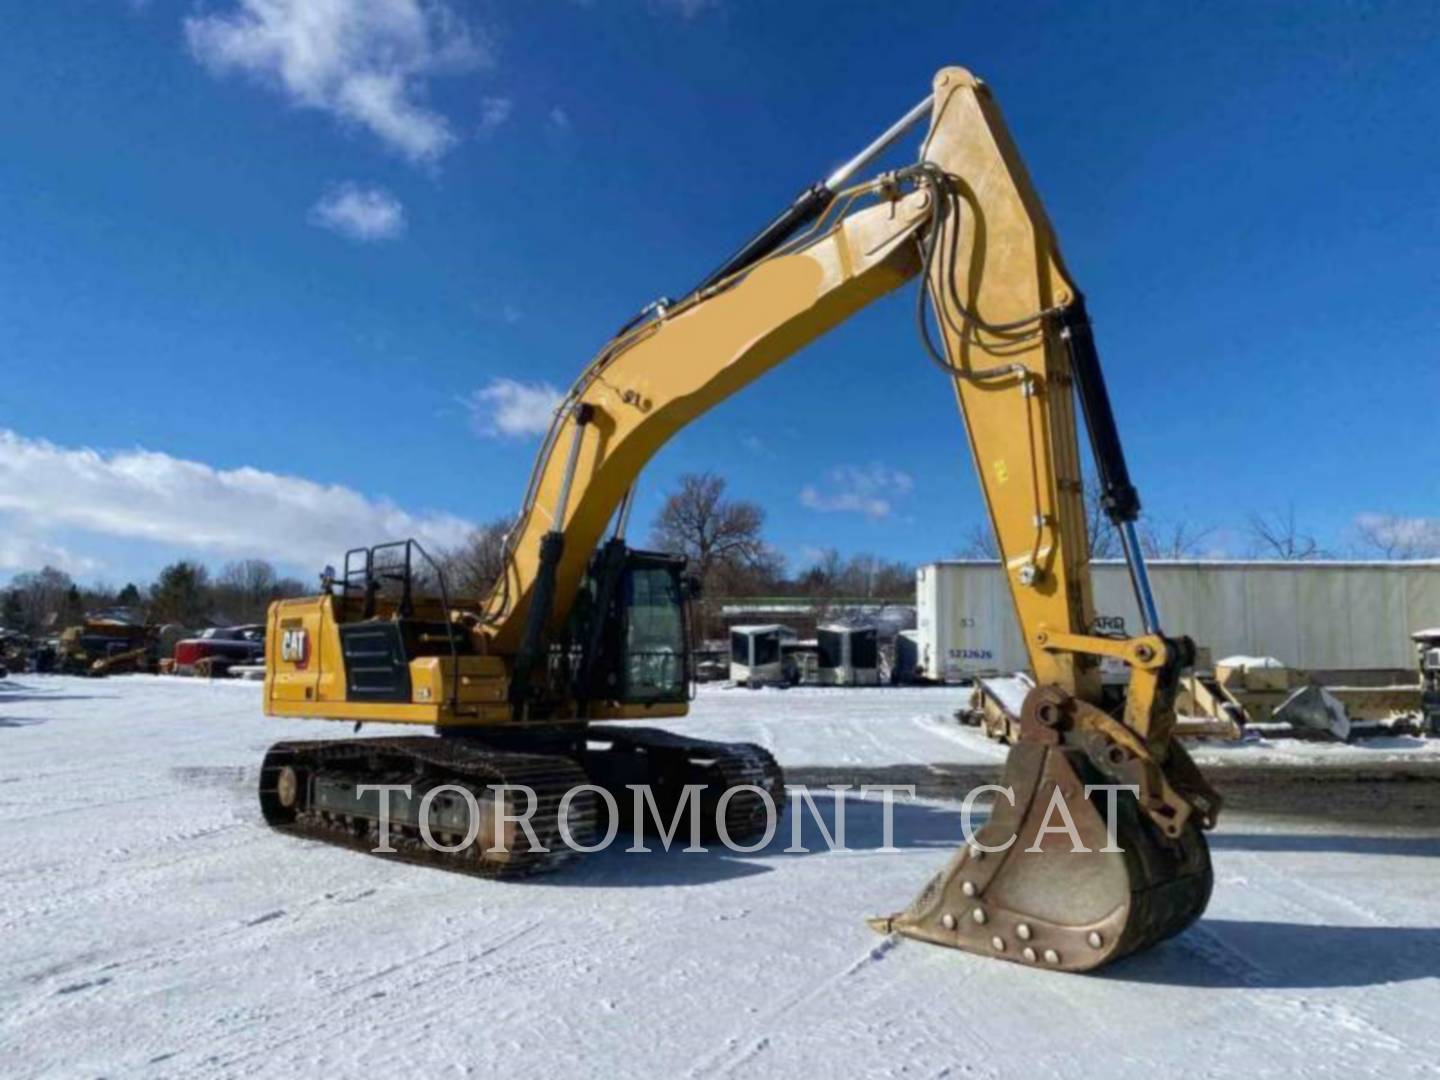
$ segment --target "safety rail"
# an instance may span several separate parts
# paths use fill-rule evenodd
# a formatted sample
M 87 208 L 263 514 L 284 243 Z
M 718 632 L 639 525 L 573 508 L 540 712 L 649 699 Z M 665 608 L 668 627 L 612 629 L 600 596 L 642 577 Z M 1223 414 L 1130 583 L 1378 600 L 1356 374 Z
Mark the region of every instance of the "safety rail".
M 334 583 L 340 587 L 341 621 L 349 621 L 351 593 L 359 592 L 362 598 L 361 619 L 375 618 L 378 595 L 384 587 L 383 580 L 399 583 L 401 595 L 395 612 L 400 619 L 410 619 L 414 612 L 414 555 L 418 554 L 434 575 L 443 609 L 447 642 L 452 663 L 450 705 L 458 708 L 460 679 L 459 651 L 445 576 L 440 566 L 417 540 L 411 539 L 388 542 L 365 548 L 350 549 L 345 554 L 342 577 Z M 377 554 L 398 550 L 403 552 L 402 558 L 393 562 L 377 560 Z

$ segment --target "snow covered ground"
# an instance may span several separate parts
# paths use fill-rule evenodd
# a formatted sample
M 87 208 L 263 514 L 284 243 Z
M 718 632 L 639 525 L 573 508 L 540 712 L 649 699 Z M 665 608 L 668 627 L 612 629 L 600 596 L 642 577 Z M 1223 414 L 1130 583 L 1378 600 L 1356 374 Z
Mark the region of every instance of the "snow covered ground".
M 691 717 L 672 725 L 656 725 L 697 732 L 697 724 L 708 738 L 758 742 L 771 748 L 782 764 L 838 766 L 944 762 L 962 764 L 1002 763 L 1007 748 L 984 737 L 978 728 L 957 724 L 954 713 L 968 705 L 971 691 L 967 687 L 735 689 L 710 684 L 700 687 L 700 697 Z M 1248 739 L 1242 743 L 1207 741 L 1191 744 L 1191 753 L 1199 764 L 1276 766 L 1318 763 L 1345 765 L 1424 759 L 1440 762 L 1440 740 L 1413 736 L 1388 736 L 1351 744 L 1275 739 Z
M 0 1075 L 380 1075 L 642 1076 L 797 1075 L 1007 1076 L 1435 1075 L 1435 998 L 1440 989 L 1440 825 L 1382 832 L 1230 816 L 1213 837 L 1217 892 L 1205 919 L 1179 939 L 1090 977 L 1065 976 L 874 935 L 863 917 L 900 908 L 949 854 L 959 829 L 953 805 L 920 802 L 896 807 L 896 854 L 881 853 L 879 803 L 848 803 L 848 852 L 784 853 L 785 833 L 758 855 L 605 852 L 549 879 L 501 885 L 390 863 L 270 833 L 258 822 L 252 791 L 257 763 L 270 741 L 346 730 L 261 717 L 258 684 L 131 678 L 92 681 L 22 676 L 0 682 Z M 1001 749 L 946 721 L 961 692 L 940 690 L 705 691 L 688 731 L 768 742 L 787 765 L 1000 761 Z M 1418 741 L 1379 748 L 1242 748 L 1207 752 L 1226 756 L 1428 757 L 1436 751 Z

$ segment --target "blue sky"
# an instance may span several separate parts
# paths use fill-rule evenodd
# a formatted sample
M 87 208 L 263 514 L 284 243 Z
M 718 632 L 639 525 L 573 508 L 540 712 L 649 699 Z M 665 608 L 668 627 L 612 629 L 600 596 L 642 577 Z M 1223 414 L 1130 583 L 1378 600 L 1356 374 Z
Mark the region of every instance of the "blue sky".
M 991 82 L 1090 304 L 1134 474 L 1149 514 L 1214 527 L 1211 545 L 1243 553 L 1246 515 L 1286 507 L 1332 550 L 1345 551 L 1361 514 L 1440 537 L 1440 471 L 1432 460 L 1440 392 L 1440 104 L 1440 8 L 1418 4 L 755 3 L 691 0 L 528 4 L 61 0 L 0 15 L 0 387 L 0 575 L 58 560 L 85 578 L 145 577 L 171 558 L 262 554 L 308 575 L 330 551 L 411 531 L 440 542 L 516 507 L 537 441 L 524 431 L 547 387 L 564 387 L 614 328 L 645 301 L 684 289 L 790 199 L 924 95 L 936 67 L 961 62 Z M 677 473 L 711 467 L 768 510 L 770 540 L 796 565 L 822 545 L 918 561 L 954 555 L 981 511 L 950 389 L 918 352 L 906 292 L 868 310 L 681 434 L 647 470 L 638 516 L 648 522 Z

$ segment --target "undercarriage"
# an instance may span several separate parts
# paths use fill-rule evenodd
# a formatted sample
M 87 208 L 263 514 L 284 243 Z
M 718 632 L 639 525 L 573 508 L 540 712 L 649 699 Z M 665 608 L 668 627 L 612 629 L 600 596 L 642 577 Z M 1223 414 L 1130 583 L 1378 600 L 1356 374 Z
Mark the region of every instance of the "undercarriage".
M 753 744 L 712 742 L 656 729 L 612 725 L 499 732 L 488 730 L 438 736 L 388 737 L 276 743 L 265 756 L 259 784 L 260 807 L 267 823 L 280 831 L 396 859 L 489 878 L 516 878 L 564 868 L 614 832 L 670 830 L 677 811 L 684 810 L 675 831 L 681 845 L 690 843 L 693 814 L 701 843 L 721 841 L 744 847 L 762 837 L 784 808 L 784 774 L 769 752 Z

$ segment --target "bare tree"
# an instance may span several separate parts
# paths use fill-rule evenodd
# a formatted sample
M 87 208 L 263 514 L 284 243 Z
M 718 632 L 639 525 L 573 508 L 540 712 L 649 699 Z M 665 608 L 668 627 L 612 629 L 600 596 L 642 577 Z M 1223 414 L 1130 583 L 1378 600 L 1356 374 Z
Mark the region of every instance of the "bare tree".
M 504 541 L 513 524 L 513 519 L 507 516 L 494 519 L 476 528 L 460 546 L 440 552 L 436 557 L 443 572 L 452 603 L 458 596 L 475 602 L 484 598 L 504 571 Z
M 300 595 L 305 591 L 303 584 L 291 578 L 281 578 L 271 563 L 262 559 L 245 559 L 226 563 L 217 574 L 211 587 L 210 605 L 217 615 L 242 623 L 256 623 L 265 621 L 269 606 L 275 600 Z
M 12 589 L 18 596 L 18 609 L 21 614 L 23 628 L 31 633 L 49 629 L 59 629 L 67 614 L 67 608 L 74 583 L 68 574 L 51 566 L 46 566 L 39 571 L 19 574 L 12 579 Z
M 1356 519 L 1355 528 L 1361 553 L 1385 560 L 1423 559 L 1440 556 L 1440 520 L 1420 518 L 1400 518 L 1388 515 L 1362 514 Z
M 274 590 L 278 577 L 272 565 L 263 559 L 246 559 L 226 563 L 215 577 L 213 589 L 213 604 L 219 614 L 242 623 L 258 622 L 263 620 Z
M 844 571 L 844 562 L 838 551 L 832 547 L 822 550 L 812 564 L 797 577 L 796 586 L 803 595 L 821 598 L 826 598 L 838 595 L 841 577 Z
M 651 543 L 659 550 L 685 555 L 691 568 L 707 586 L 719 567 L 755 567 L 773 559 L 761 536 L 765 516 L 762 508 L 753 502 L 725 499 L 726 481 L 712 472 L 680 476 L 678 490 L 668 496 L 652 527 Z
M 973 525 L 959 551 L 960 558 L 997 560 L 1001 557 L 993 528 L 986 524 L 978 523 Z
M 869 602 L 899 600 L 908 602 L 914 597 L 915 569 L 908 563 L 887 560 L 870 553 L 859 553 L 844 560 L 834 548 L 822 550 L 815 561 L 789 585 L 789 589 L 816 602 L 820 619 L 834 617 L 843 601 L 860 600 Z
M 762 548 L 760 555 L 750 562 L 727 561 L 716 564 L 705 587 L 716 596 L 756 596 L 776 594 L 784 590 L 785 564 L 782 556 L 767 546 Z
M 3 601 L 0 605 L 0 628 L 13 631 L 22 631 L 26 629 L 25 622 L 25 613 L 19 592 L 13 588 L 5 591 Z
M 1121 550 L 1118 533 L 1103 508 L 1101 491 L 1098 480 L 1088 477 L 1084 486 L 1084 499 L 1089 555 L 1093 560 L 1119 557 Z M 977 523 L 972 527 L 960 549 L 960 557 L 978 559 L 1001 559 L 1001 554 L 993 527 L 983 523 Z
M 231 588 L 243 594 L 267 598 L 278 578 L 273 566 L 264 559 L 246 559 L 226 563 L 215 577 L 216 586 Z
M 1085 481 L 1083 494 L 1089 555 L 1090 559 L 1106 559 L 1119 557 L 1121 550 L 1119 534 L 1104 510 L 1100 485 L 1097 479 L 1090 477 Z M 1001 559 L 1001 554 L 993 526 L 978 522 L 971 529 L 959 550 L 959 557 L 977 559 Z
M 1258 554 L 1283 561 L 1302 561 L 1324 557 L 1323 553 L 1315 536 L 1301 531 L 1297 524 L 1293 504 L 1289 504 L 1283 513 L 1278 511 L 1266 514 L 1250 513 L 1248 520 L 1248 530 Z
M 1183 559 L 1196 558 L 1202 553 L 1205 540 L 1215 532 L 1214 526 L 1201 527 L 1182 520 L 1174 522 L 1163 528 L 1156 522 L 1147 522 L 1142 525 L 1140 538 L 1142 551 L 1146 557 L 1160 559 Z
M 756 594 L 771 586 L 783 572 L 783 560 L 762 541 L 764 511 L 756 503 L 725 498 L 726 480 L 715 474 L 708 472 L 680 476 L 678 489 L 669 495 L 652 525 L 651 544 L 658 550 L 684 555 L 690 569 L 703 583 L 697 630 L 701 638 L 720 629 L 713 621 L 713 596 Z
M 315 587 L 293 577 L 280 577 L 274 586 L 274 597 L 278 599 L 298 597 L 309 595 L 315 592 Z
M 1098 478 L 1086 477 L 1083 490 L 1085 508 L 1089 554 L 1090 559 L 1111 559 L 1119 557 L 1122 553 L 1119 533 L 1107 513 L 1103 504 L 1103 491 Z
M 885 560 L 871 553 L 859 553 L 849 559 L 840 575 L 840 594 L 847 597 L 869 599 L 887 599 L 901 597 L 913 592 L 915 576 L 914 566 L 901 562 Z

